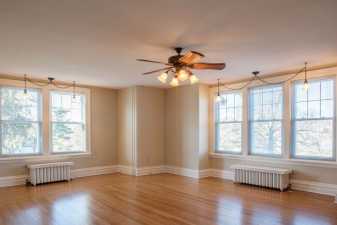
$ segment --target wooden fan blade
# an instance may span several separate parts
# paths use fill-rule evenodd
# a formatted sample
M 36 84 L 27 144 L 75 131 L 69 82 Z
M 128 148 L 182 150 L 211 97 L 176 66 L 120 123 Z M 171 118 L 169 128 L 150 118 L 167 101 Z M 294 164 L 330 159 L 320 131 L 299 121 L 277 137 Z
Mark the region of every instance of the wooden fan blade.
M 193 51 L 190 51 L 188 52 L 183 56 L 179 59 L 180 62 L 188 65 L 189 64 L 195 63 L 199 61 L 200 59 L 204 57 L 205 56 L 201 53 Z
M 195 63 L 191 65 L 189 65 L 190 68 L 195 69 L 204 69 L 208 70 L 206 69 L 213 70 L 223 70 L 225 67 L 225 63 Z
M 171 65 L 171 64 L 163 62 L 150 60 L 142 59 L 136 59 L 137 61 L 144 62 L 157 63 L 158 64 Z
M 172 65 L 171 67 L 167 67 L 163 68 L 148 72 L 144 73 L 143 74 L 143 75 L 147 75 L 158 72 L 166 70 L 169 70 L 173 68 Z

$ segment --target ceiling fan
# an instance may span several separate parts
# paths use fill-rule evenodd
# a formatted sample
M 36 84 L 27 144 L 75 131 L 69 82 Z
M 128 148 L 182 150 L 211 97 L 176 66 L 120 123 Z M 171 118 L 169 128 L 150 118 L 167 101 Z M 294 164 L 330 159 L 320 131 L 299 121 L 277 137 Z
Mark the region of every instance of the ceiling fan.
M 201 53 L 194 51 L 189 51 L 185 54 L 181 54 L 183 50 L 180 46 L 173 49 L 176 51 L 177 55 L 174 55 L 168 58 L 168 62 L 164 62 L 142 59 L 137 59 L 137 61 L 155 63 L 165 65 L 166 67 L 148 72 L 142 74 L 144 75 L 148 75 L 159 72 L 164 71 L 163 73 L 158 76 L 158 80 L 163 83 L 166 83 L 170 72 L 174 75 L 170 83 L 171 86 L 178 86 L 180 81 L 182 82 L 189 79 L 191 84 L 197 83 L 200 80 L 190 71 L 194 69 L 201 70 L 221 70 L 225 68 L 225 63 L 206 63 L 198 62 L 205 56 Z

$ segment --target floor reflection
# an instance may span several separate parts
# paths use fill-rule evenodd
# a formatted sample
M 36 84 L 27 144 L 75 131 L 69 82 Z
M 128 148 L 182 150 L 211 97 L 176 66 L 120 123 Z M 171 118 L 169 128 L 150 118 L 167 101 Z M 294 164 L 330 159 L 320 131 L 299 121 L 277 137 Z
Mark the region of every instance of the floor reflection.
M 77 193 L 69 195 L 59 198 L 52 203 L 51 210 L 52 214 L 51 218 L 52 218 L 53 225 L 66 225 L 70 224 L 87 225 L 91 224 L 91 219 L 89 210 L 90 200 L 90 196 L 86 193 Z
M 28 220 L 29 222 L 29 224 L 32 225 L 44 225 L 42 214 L 40 209 L 38 206 L 34 206 L 32 207 L 24 208 L 19 210 L 17 213 L 12 216 L 7 217 L 8 220 L 9 218 L 9 221 L 4 221 L 4 224 L 26 224 Z
M 242 203 L 241 199 L 237 198 L 228 197 L 224 197 L 219 199 L 218 204 L 219 204 L 217 210 L 217 218 L 218 224 L 226 224 L 241 225 L 242 223 L 243 212 Z

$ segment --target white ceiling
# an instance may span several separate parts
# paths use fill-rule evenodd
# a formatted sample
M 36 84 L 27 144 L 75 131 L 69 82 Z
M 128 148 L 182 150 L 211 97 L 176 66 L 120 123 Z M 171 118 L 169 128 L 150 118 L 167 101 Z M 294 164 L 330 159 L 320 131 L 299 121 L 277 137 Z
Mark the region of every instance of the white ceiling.
M 227 62 L 227 67 L 223 72 L 196 71 L 202 82 L 215 83 L 218 76 L 223 80 L 235 80 L 250 76 L 250 71 L 257 70 L 268 73 L 301 67 L 305 60 L 314 65 L 337 62 L 337 0 L 331 0 L 259 0 L 234 1 L 188 0 L 141 0 L 113 0 L 32 0 L 28 1 L 16 0 L 1 0 L 0 7 L 0 73 L 21 75 L 27 72 L 30 76 L 45 78 L 50 75 L 60 80 L 70 81 L 75 80 L 84 84 L 114 87 L 123 87 L 133 85 L 160 85 L 154 76 L 145 77 L 139 74 L 160 67 L 155 64 L 148 64 L 135 61 L 136 57 L 164 61 L 175 53 L 170 49 L 175 46 L 181 46 L 205 53 L 205 62 Z

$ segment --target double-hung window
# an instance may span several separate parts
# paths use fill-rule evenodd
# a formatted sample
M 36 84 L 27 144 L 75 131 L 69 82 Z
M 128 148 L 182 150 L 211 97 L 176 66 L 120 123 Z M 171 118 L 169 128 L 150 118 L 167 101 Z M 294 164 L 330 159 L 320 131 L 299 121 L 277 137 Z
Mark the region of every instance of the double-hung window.
M 249 90 L 249 152 L 250 154 L 255 155 L 280 156 L 282 153 L 282 129 L 283 95 L 283 90 L 281 85 L 266 85 L 268 86 L 254 87 Z
M 81 94 L 77 94 L 74 97 L 72 92 L 51 91 L 50 95 L 51 125 L 50 123 L 51 131 L 51 141 L 50 145 L 53 153 L 62 153 L 79 152 L 83 152 L 87 151 L 87 147 L 86 138 L 87 134 L 86 113 L 86 96 Z
M 325 159 L 330 160 L 335 158 L 335 96 L 334 92 L 335 88 L 335 81 L 332 79 L 318 79 L 309 81 L 309 89 L 305 90 L 303 86 L 303 82 L 295 82 L 293 85 L 293 89 L 292 120 L 292 156 L 295 158 L 320 159 Z
M 0 130 L 1 134 L 0 138 L 1 144 L 0 152 L 2 156 L 27 155 L 37 154 L 41 153 L 42 140 L 41 129 L 42 120 L 41 105 L 41 94 L 39 90 L 33 89 L 27 89 L 26 94 L 23 88 L 5 86 L 1 86 L 0 90 L 1 106 L 0 104 L 1 122 Z
M 241 153 L 242 145 L 242 95 L 238 92 L 233 93 L 225 93 L 221 94 L 221 101 L 216 102 L 215 107 L 215 132 L 216 136 L 215 140 L 216 150 L 218 152 L 237 153 Z

